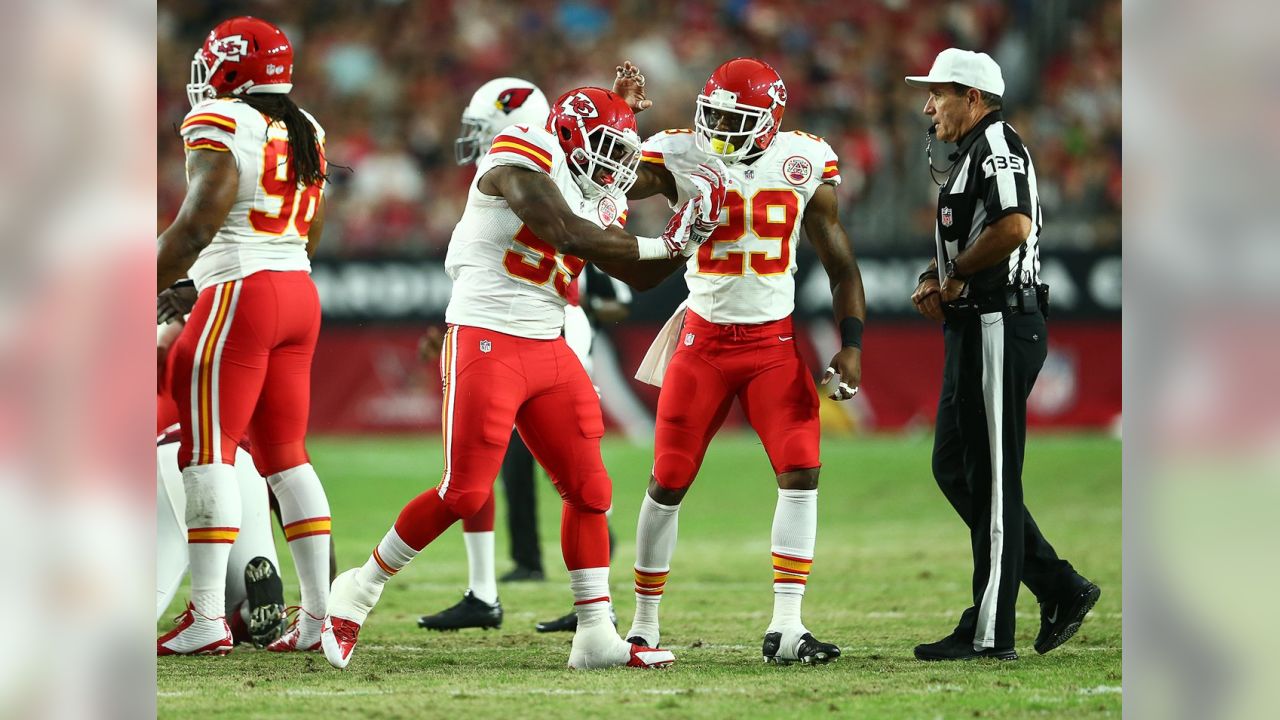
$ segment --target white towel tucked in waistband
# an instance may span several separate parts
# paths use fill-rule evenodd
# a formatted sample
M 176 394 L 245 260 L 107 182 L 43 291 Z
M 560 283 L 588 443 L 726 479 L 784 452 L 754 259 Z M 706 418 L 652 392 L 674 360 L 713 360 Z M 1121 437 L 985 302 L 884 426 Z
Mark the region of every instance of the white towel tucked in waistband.
M 666 369 L 678 346 L 679 337 L 683 324 L 688 300 L 680 304 L 656 336 L 641 362 L 635 376 L 636 380 L 661 388 Z

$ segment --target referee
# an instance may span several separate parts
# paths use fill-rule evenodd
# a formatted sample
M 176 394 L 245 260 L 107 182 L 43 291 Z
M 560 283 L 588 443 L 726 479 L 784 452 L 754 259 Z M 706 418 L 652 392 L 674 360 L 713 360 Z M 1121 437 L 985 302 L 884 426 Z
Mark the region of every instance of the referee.
M 1047 287 L 1039 284 L 1039 239 L 1043 221 L 1033 163 L 1018 134 L 1001 119 L 1004 83 L 999 66 L 987 55 L 952 48 L 940 53 L 928 75 L 905 78 L 908 84 L 929 90 L 923 112 L 934 121 L 928 136 L 958 145 L 941 174 L 930 164 L 940 188 L 935 233 L 936 256 L 911 297 L 922 316 L 944 322 L 944 373 L 935 431 L 933 470 L 938 485 L 970 530 L 973 555 L 972 606 L 964 611 L 955 630 L 940 641 L 916 646 L 914 655 L 920 660 L 955 660 L 985 657 L 1015 660 L 1015 608 L 1020 582 L 1025 583 L 1041 604 L 1041 626 L 1034 647 L 1040 654 L 1054 649 L 1074 635 L 1101 592 L 1058 556 L 1040 532 L 1024 504 L 1021 478 L 1026 434 L 1026 401 L 1047 354 Z

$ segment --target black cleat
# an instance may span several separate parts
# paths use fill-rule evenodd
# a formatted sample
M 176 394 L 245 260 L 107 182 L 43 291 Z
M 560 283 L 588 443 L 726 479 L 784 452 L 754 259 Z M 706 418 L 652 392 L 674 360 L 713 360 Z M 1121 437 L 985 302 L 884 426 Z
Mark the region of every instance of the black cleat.
M 785 665 L 797 662 L 808 664 L 826 664 L 834 661 L 840 657 L 841 651 L 836 645 L 819 641 L 811 633 L 806 632 L 793 642 L 783 643 L 783 632 L 777 631 L 765 634 L 761 652 L 765 662 Z M 787 649 L 788 644 L 793 649 Z
M 518 565 L 498 579 L 501 582 L 543 581 L 545 577 L 541 569 L 530 568 L 522 565 Z
M 535 628 L 539 633 L 562 632 L 576 632 L 578 621 L 576 612 L 572 612 L 554 620 L 540 622 L 536 624 Z M 617 619 L 616 614 L 611 605 L 610 610 L 610 619 L 616 629 L 617 626 Z
M 1056 602 L 1041 603 L 1041 627 L 1034 646 L 1037 653 L 1044 654 L 1060 646 L 1074 636 L 1088 614 L 1100 597 L 1100 587 L 1086 580 L 1084 585 Z
M 992 658 L 1002 660 L 1017 660 L 1018 656 L 1013 648 L 1001 649 L 991 648 L 980 650 L 974 650 L 971 640 L 960 637 L 953 633 L 939 641 L 915 646 L 914 653 L 916 659 L 928 661 L 965 660 L 985 658 Z
M 246 603 L 248 618 L 247 627 L 251 641 L 256 647 L 264 647 L 281 636 L 285 626 L 285 610 L 282 581 L 275 567 L 268 558 L 258 556 L 247 562 L 244 572 L 247 598 Z
M 436 614 L 421 617 L 417 623 L 420 628 L 442 631 L 454 631 L 466 628 L 499 628 L 502 622 L 503 614 L 500 602 L 487 603 L 475 597 L 472 591 L 468 590 L 461 601 L 449 608 Z

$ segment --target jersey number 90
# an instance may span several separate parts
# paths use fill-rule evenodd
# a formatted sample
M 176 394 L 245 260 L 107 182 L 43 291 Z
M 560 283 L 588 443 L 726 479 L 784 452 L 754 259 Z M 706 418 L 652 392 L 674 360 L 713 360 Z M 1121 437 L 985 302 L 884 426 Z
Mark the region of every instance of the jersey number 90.
M 267 196 L 280 199 L 280 209 L 273 213 L 254 208 L 250 210 L 249 220 L 253 228 L 260 232 L 273 235 L 281 235 L 286 232 L 291 221 L 299 236 L 307 237 L 318 205 L 322 190 L 320 185 L 311 185 L 300 190 L 296 172 L 291 161 L 288 140 L 276 138 L 268 140 L 264 147 L 264 164 L 262 170 L 261 188 Z M 324 162 L 322 153 L 322 171 L 324 170 Z

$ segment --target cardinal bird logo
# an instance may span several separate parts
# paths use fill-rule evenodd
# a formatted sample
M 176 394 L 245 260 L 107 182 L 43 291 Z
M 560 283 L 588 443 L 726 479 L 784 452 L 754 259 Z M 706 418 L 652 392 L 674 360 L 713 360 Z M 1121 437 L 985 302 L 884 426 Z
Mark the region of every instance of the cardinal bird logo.
M 499 94 L 495 102 L 495 106 L 505 114 L 509 114 L 514 110 L 520 108 L 532 94 L 533 88 L 510 88 Z

